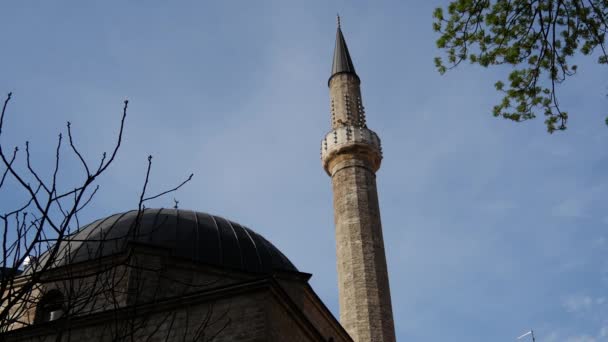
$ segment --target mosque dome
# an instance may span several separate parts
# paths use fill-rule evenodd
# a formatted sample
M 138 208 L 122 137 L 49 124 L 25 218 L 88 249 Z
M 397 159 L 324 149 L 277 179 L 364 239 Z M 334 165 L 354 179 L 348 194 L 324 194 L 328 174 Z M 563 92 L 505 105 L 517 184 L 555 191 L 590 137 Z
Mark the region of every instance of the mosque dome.
M 249 228 L 221 217 L 189 210 L 166 209 L 146 209 L 142 211 L 138 221 L 138 210 L 115 214 L 93 222 L 84 227 L 77 233 L 67 238 L 60 250 L 61 255 L 59 265 L 88 261 L 101 257 L 124 252 L 131 241 L 142 244 L 166 249 L 172 256 L 219 267 L 257 273 L 272 273 L 276 271 L 299 272 L 296 268 L 282 252 L 262 236 Z

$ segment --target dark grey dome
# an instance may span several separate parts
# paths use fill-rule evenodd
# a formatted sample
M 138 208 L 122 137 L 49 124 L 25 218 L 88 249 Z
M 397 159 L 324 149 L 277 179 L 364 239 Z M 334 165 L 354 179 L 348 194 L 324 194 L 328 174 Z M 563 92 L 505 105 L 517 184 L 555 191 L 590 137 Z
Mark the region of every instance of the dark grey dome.
M 138 212 L 135 210 L 110 216 L 93 222 L 74 235 L 68 238 L 69 242 L 61 247 L 63 256 L 59 264 L 82 262 L 103 256 L 107 256 L 124 251 L 130 241 L 166 248 L 174 256 L 188 259 L 198 262 L 221 267 L 260 273 L 270 273 L 274 271 L 299 271 L 270 241 L 248 228 L 224 218 L 205 213 L 178 209 L 145 209 L 141 214 L 138 225 L 136 224 Z

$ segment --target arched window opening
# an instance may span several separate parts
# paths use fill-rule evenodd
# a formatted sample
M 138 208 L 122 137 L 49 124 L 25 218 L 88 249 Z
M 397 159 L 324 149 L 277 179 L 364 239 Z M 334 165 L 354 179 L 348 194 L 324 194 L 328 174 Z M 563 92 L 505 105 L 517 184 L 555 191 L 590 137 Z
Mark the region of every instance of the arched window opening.
M 62 317 L 65 311 L 64 306 L 64 296 L 60 291 L 56 290 L 51 290 L 44 295 L 39 302 L 37 307 L 35 319 L 35 323 L 39 323 L 53 321 L 58 319 Z

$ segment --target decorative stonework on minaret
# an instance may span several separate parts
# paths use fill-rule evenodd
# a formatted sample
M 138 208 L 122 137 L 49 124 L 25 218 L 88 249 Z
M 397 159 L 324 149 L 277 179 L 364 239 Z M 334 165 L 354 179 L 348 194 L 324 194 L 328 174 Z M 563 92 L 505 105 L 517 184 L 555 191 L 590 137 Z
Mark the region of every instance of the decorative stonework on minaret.
M 376 184 L 375 172 L 379 169 L 382 157 L 380 140 L 376 133 L 367 128 L 360 89 L 360 80 L 356 73 L 338 21 L 337 36 L 331 75 L 329 81 L 331 121 L 332 130 L 323 139 L 321 149 L 321 157 L 324 169 L 332 177 L 334 211 L 336 234 L 340 313 L 340 320 L 355 342 L 395 342 L 395 334 L 387 269 Z

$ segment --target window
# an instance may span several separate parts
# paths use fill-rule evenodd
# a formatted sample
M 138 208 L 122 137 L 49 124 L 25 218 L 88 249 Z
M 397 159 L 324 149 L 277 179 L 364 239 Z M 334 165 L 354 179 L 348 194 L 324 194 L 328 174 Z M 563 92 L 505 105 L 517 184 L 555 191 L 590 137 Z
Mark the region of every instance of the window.
M 35 323 L 39 323 L 53 321 L 58 319 L 63 316 L 64 312 L 64 298 L 61 292 L 57 290 L 51 290 L 43 295 L 37 306 L 36 314 L 35 319 Z

